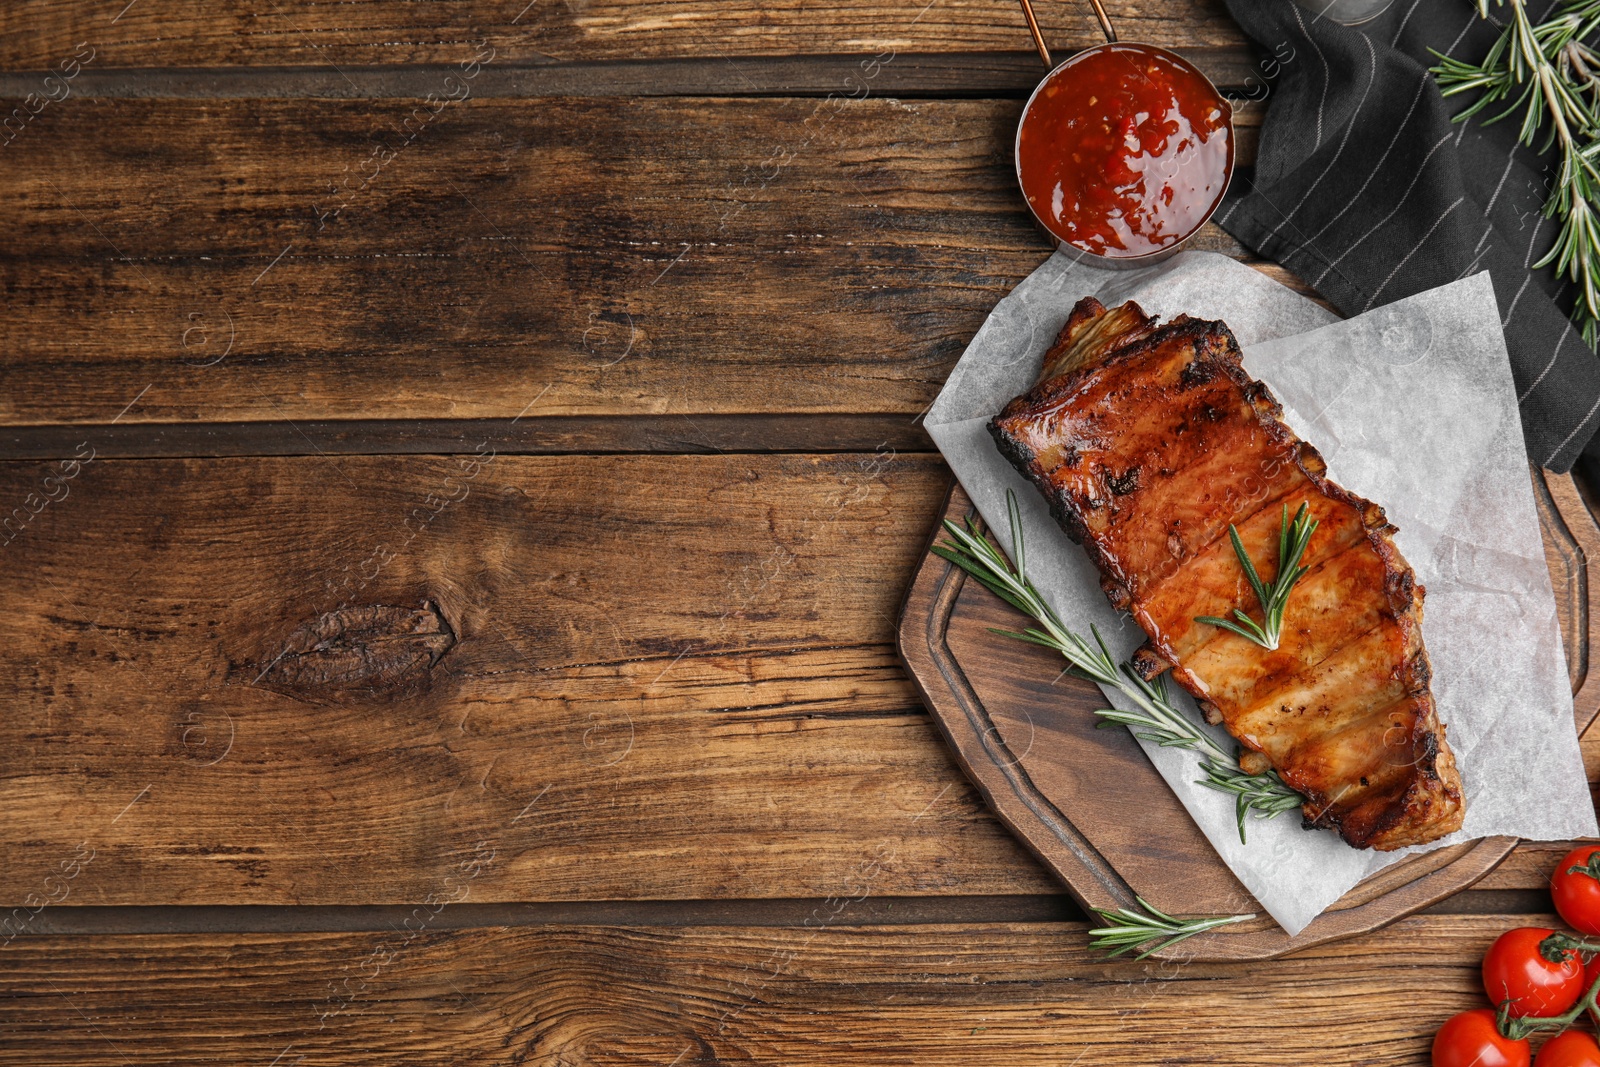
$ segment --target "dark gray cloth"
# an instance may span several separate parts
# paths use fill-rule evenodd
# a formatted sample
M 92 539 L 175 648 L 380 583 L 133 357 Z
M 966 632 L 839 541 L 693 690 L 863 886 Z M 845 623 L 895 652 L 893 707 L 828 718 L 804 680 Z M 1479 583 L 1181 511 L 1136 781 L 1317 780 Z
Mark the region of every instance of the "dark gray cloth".
M 1349 316 L 1486 269 L 1492 276 L 1517 390 L 1529 457 L 1558 473 L 1569 470 L 1600 424 L 1600 361 L 1566 317 L 1577 288 L 1556 278 L 1552 268 L 1529 269 L 1553 245 L 1560 223 L 1542 216 L 1551 161 L 1515 144 L 1517 118 L 1485 126 L 1479 117 L 1453 124 L 1452 116 L 1470 104 L 1471 95 L 1443 98 L 1427 69 L 1436 61 L 1429 49 L 1470 61 L 1480 61 L 1499 34 L 1469 0 L 1398 0 L 1377 19 L 1353 29 L 1318 17 L 1287 0 L 1226 0 L 1229 11 L 1268 56 L 1263 73 L 1276 73 L 1254 172 L 1240 171 L 1215 220 L 1249 248 L 1288 267 Z

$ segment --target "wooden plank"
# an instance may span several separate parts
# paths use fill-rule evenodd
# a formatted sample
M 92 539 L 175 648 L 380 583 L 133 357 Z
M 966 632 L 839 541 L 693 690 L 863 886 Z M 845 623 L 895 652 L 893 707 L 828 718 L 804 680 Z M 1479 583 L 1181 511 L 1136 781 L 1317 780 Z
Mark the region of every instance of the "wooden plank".
M 874 893 L 872 852 L 863 850 L 860 871 L 816 904 L 807 928 L 553 927 L 438 931 L 424 907 L 403 928 L 365 933 L 19 937 L 6 948 L 0 986 L 9 1007 L 0 1016 L 0 1063 L 121 1064 L 261 1063 L 367 1063 L 716 1064 L 720 1063 L 969 1065 L 981 1061 L 1023 1065 L 1205 1063 L 1260 1067 L 1346 1063 L 1409 1067 L 1425 1061 L 1432 1032 L 1454 1012 L 1484 1005 L 1477 960 L 1508 923 L 1501 917 L 1429 916 L 1405 920 L 1378 934 L 1266 963 L 1223 965 L 1103 961 L 1084 948 L 1083 925 L 846 926 L 856 898 Z
M 34 71 L 54 69 L 86 43 L 97 67 L 343 66 L 465 62 L 487 54 L 497 63 L 838 53 L 1015 51 L 1029 47 L 1026 27 L 1016 6 L 999 0 L 937 0 L 924 6 L 861 1 L 823 5 L 787 0 L 754 8 L 724 0 L 694 3 L 591 0 L 568 6 L 541 0 L 492 3 L 421 0 L 401 5 L 283 0 L 263 8 L 241 9 L 194 0 L 130 3 L 121 12 L 84 0 L 20 0 L 0 7 L 0 69 Z M 1245 46 L 1246 40 L 1218 0 L 1108 0 L 1107 7 L 1123 38 L 1177 46 Z M 1054 49 L 1082 48 L 1103 39 L 1087 8 L 1041 4 L 1038 14 Z
M 1503 863 L 1478 883 L 1478 887 L 1488 890 L 1547 890 L 1550 877 L 1558 860 L 1575 845 L 1570 842 L 1523 842 Z
M 76 906 L 49 907 L 26 920 L 27 935 L 74 935 L 174 933 L 279 933 L 389 930 L 402 927 L 413 905 L 186 905 Z M 705 900 L 615 900 L 490 903 L 457 902 L 430 921 L 430 930 L 561 925 L 606 926 L 802 926 L 817 904 L 815 898 L 732 898 Z M 1066 895 L 874 896 L 856 903 L 846 921 L 853 925 L 898 925 L 1066 922 L 1084 922 L 1085 915 Z M 1468 892 L 1457 896 L 1453 915 L 1550 911 L 1550 900 L 1537 901 L 1534 894 Z
M 398 140 L 415 102 L 256 100 L 71 100 L 40 112 L 6 149 L 12 195 L 0 211 L 8 236 L 0 271 L 15 313 L 0 328 L 8 368 L 0 425 L 273 422 L 788 413 L 915 416 L 925 409 L 990 308 L 1050 250 L 1025 215 L 1008 159 L 1019 102 L 869 100 L 469 100 L 414 119 L 413 139 L 378 171 L 368 134 Z M 1242 254 L 1230 237 L 1209 226 L 1194 246 Z
M 518 419 L 287 421 L 216 423 L 165 423 L 65 424 L 0 428 L 0 459 L 69 459 L 84 439 L 93 438 L 98 455 L 107 459 L 226 456 L 472 453 L 480 442 L 491 441 L 499 454 L 744 453 L 813 452 L 932 452 L 935 446 L 918 419 L 901 414 L 775 414 L 753 415 L 529 416 Z
M 993 818 L 956 768 L 897 665 L 889 644 L 899 601 L 947 481 L 936 457 L 867 453 L 847 456 L 497 457 L 468 480 L 457 457 L 357 457 L 115 462 L 97 457 L 64 482 L 60 463 L 0 464 L 2 512 L 7 600 L 0 682 L 12 696 L 0 739 L 10 757 L 0 791 L 10 827 L 0 904 L 20 906 L 84 840 L 97 857 L 71 890 L 74 905 L 414 903 L 478 841 L 493 841 L 505 857 L 474 889 L 474 901 L 792 898 L 828 892 L 868 842 L 898 849 L 876 890 L 885 896 L 1059 893 L 1059 887 Z M 438 606 L 430 635 L 348 624 L 326 655 L 284 651 L 297 631 L 329 612 L 381 604 L 409 610 Z M 1491 875 L 1487 890 L 1538 889 L 1554 855 L 1514 876 Z M 1058 685 L 1063 703 L 1098 703 L 1088 691 Z M 427 666 L 444 631 L 454 642 Z
M 72 905 L 69 899 L 64 906 L 46 908 L 32 916 L 13 917 L 14 927 L 30 936 L 177 933 L 317 933 L 400 929 L 414 905 L 146 905 L 112 906 Z M 606 926 L 759 926 L 802 927 L 817 905 L 814 898 L 730 898 L 706 900 L 609 900 L 500 903 L 458 902 L 429 921 L 430 930 L 561 925 Z M 1039 923 L 1084 922 L 1085 914 L 1065 893 L 1023 895 L 869 896 L 836 920 L 837 925 L 971 925 L 981 923 Z M 1553 910 L 1548 893 L 1523 890 L 1481 891 L 1469 888 L 1426 910 L 1426 914 L 1525 916 L 1545 915 Z
M 904 679 L 888 644 L 899 599 L 949 475 L 935 456 L 494 457 L 473 474 L 457 456 L 115 462 L 96 458 L 64 478 L 61 464 L 0 464 L 0 499 L 17 504 L 5 546 L 8 601 L 0 682 L 12 696 L 0 733 L 9 762 L 0 788 L 8 829 L 0 902 L 23 906 L 80 843 L 95 854 L 70 897 L 78 904 L 312 904 L 417 902 L 480 844 L 499 857 L 473 888 L 474 901 L 815 896 L 830 891 L 876 843 L 897 850 L 878 885 L 886 895 L 1055 893 L 1055 884 L 993 819 L 959 774 Z
M 695 59 L 624 59 L 491 64 L 482 68 L 470 84 L 473 98 L 723 96 L 860 96 L 863 76 L 871 71 L 871 95 L 927 98 L 1004 97 L 1027 98 L 1044 72 L 1036 51 L 1018 41 L 1014 51 L 920 53 L 900 51 L 887 63 L 870 54 L 733 56 Z M 462 73 L 450 64 L 358 65 L 293 67 L 107 68 L 84 67 L 71 81 L 72 97 L 223 98 L 421 98 L 438 89 L 445 78 Z M 1184 47 L 1178 50 L 1223 90 L 1250 101 L 1262 99 L 1268 90 L 1252 51 L 1236 46 Z M 0 98 L 22 98 L 41 89 L 43 76 L 37 72 L 0 72 Z

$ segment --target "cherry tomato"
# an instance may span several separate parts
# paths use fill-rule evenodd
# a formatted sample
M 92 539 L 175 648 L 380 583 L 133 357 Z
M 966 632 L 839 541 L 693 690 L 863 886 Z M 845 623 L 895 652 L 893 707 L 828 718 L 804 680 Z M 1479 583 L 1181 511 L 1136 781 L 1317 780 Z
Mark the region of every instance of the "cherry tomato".
M 1580 932 L 1593 935 L 1600 934 L 1600 879 L 1582 870 L 1573 871 L 1572 867 L 1586 868 L 1595 854 L 1600 853 L 1600 845 L 1587 845 L 1575 849 L 1566 854 L 1557 865 L 1552 875 L 1550 886 L 1556 909 L 1567 923 Z
M 1539 943 L 1553 932 L 1549 929 L 1526 927 L 1511 930 L 1499 937 L 1484 957 L 1482 968 L 1484 987 L 1491 1002 L 1497 1006 L 1508 1001 L 1511 1015 L 1542 1017 L 1559 1015 L 1571 1008 L 1585 990 L 1583 963 L 1577 953 L 1569 950 L 1558 964 L 1548 961 L 1539 952 Z
M 1600 1067 L 1600 1045 L 1588 1033 L 1578 1030 L 1566 1030 L 1546 1042 L 1535 1059 L 1533 1067 Z
M 1432 1048 L 1432 1067 L 1529 1067 L 1531 1056 L 1529 1043 L 1525 1040 L 1513 1040 L 1500 1035 L 1496 1025 L 1496 1012 L 1486 1009 L 1475 1009 L 1458 1014 L 1447 1021 L 1436 1034 Z

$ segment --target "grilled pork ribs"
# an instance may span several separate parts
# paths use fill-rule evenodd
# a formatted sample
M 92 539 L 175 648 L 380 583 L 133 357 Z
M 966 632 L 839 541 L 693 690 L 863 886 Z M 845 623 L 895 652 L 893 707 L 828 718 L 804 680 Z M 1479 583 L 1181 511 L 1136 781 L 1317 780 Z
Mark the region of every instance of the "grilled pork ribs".
M 1352 847 L 1389 850 L 1433 840 L 1460 828 L 1465 808 L 1459 775 L 1430 691 L 1430 669 L 1421 634 L 1423 589 L 1396 547 L 1382 509 L 1329 481 L 1320 454 L 1281 422 L 1281 409 L 1264 384 L 1247 376 L 1236 340 L 1223 323 L 1179 317 L 1160 326 L 1132 302 L 1110 309 L 1087 297 L 1079 302 L 1049 353 L 1037 385 L 1008 404 L 989 426 L 1003 454 L 1043 491 L 1058 522 L 1091 554 L 1112 604 L 1131 613 L 1148 636 L 1134 663 L 1148 678 L 1170 668 L 1175 681 L 1197 698 L 1209 722 L 1223 724 L 1242 746 L 1241 764 L 1254 773 L 1269 765 L 1308 799 L 1302 810 L 1307 827 L 1334 827 Z M 1299 562 L 1310 570 L 1292 587 L 1278 648 L 1269 649 L 1196 617 L 1231 617 L 1236 608 L 1259 620 L 1262 612 L 1228 532 L 1231 523 L 1266 584 L 1276 576 L 1280 526 L 1304 502 L 1318 525 Z

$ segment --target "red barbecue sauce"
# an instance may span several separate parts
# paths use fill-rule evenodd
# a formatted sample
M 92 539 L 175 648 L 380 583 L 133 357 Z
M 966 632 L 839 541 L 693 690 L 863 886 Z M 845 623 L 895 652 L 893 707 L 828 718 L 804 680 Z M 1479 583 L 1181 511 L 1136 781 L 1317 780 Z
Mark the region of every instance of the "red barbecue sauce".
M 1030 206 L 1049 231 L 1068 244 L 1099 255 L 1121 258 L 1148 254 L 1179 241 L 1198 229 L 1225 191 L 1231 161 L 1230 106 L 1198 72 L 1173 55 L 1135 44 L 1114 44 L 1090 49 L 1054 69 L 1029 104 L 1018 132 L 1017 159 L 1020 184 Z

